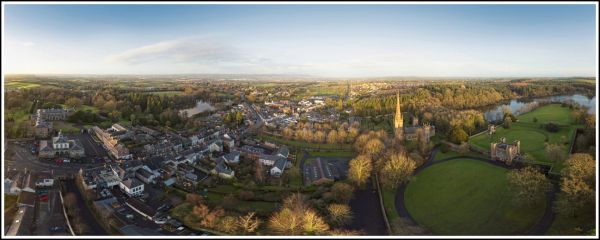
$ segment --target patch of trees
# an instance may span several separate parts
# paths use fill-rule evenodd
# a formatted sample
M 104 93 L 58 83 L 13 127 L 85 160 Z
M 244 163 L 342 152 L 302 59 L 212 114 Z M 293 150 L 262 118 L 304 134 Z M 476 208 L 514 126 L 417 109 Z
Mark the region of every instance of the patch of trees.
M 560 127 L 556 124 L 552 122 L 548 122 L 550 123 L 545 124 L 545 128 L 548 132 L 552 132 L 554 133 L 559 131 L 560 129 Z
M 594 214 L 589 214 L 596 212 L 595 206 L 596 186 L 595 161 L 591 155 L 587 154 L 575 153 L 567 161 L 567 166 L 561 172 L 560 192 L 554 205 L 554 209 L 560 217 L 565 217 L 570 219 L 575 218 L 584 218 L 583 221 L 581 219 L 576 222 L 585 224 L 577 227 L 586 232 L 594 228 L 595 218 Z
M 540 170 L 531 166 L 529 166 L 524 168 L 511 170 L 507 176 L 510 188 L 514 194 L 514 199 L 519 204 L 523 204 L 528 206 L 532 206 L 544 200 L 546 193 L 552 190 L 552 184 Z
M 72 123 L 85 124 L 89 124 L 98 123 L 102 121 L 103 120 L 98 114 L 88 110 L 86 111 L 81 110 L 77 110 L 71 115 L 67 118 L 67 121 Z

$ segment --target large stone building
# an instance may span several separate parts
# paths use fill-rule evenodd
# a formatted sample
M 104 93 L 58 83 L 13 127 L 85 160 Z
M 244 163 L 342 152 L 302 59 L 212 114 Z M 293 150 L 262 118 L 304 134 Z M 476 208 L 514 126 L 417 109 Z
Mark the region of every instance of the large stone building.
M 413 118 L 413 122 L 412 126 L 404 126 L 404 122 L 403 117 L 401 112 L 400 103 L 399 93 L 397 93 L 397 99 L 396 110 L 394 120 L 394 130 L 395 134 L 399 139 L 403 139 L 411 141 L 417 139 L 418 134 L 422 134 L 429 143 L 430 138 L 435 135 L 435 126 L 431 125 L 427 123 L 422 125 L 420 125 L 417 117 L 416 116 Z
M 63 136 L 62 132 L 59 132 L 57 137 L 53 137 L 51 141 L 49 140 L 44 140 L 40 141 L 39 146 L 39 158 L 50 158 L 62 156 L 68 156 L 72 158 L 79 158 L 84 156 L 85 154 L 84 148 L 82 146 L 77 140 L 69 139 Z
M 36 117 L 45 120 L 49 121 L 66 120 L 73 112 L 74 114 L 74 110 L 73 108 L 65 109 L 57 109 L 51 108 L 53 109 L 37 109 L 37 113 Z
M 520 156 L 520 141 L 516 140 L 511 144 L 506 143 L 506 138 L 502 137 L 500 143 L 491 143 L 490 150 L 491 159 L 496 161 L 500 161 L 506 163 L 507 165 L 511 165 L 513 161 L 518 159 Z
M 32 115 L 31 118 L 33 122 L 35 136 L 43 138 L 47 137 L 52 133 L 53 125 L 51 121 L 65 120 L 74 112 L 74 108 L 64 109 L 57 109 L 51 108 L 53 109 L 37 109 L 36 114 Z

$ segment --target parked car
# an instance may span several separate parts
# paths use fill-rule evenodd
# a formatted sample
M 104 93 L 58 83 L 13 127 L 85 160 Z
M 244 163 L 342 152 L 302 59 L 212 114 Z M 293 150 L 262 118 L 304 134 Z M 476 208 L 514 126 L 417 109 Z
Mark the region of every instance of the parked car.
M 42 195 L 39 197 L 40 201 L 48 201 L 49 198 L 47 194 L 43 195 Z
M 161 225 L 159 224 L 164 224 L 166 223 L 168 219 L 165 217 L 160 217 L 162 218 L 158 218 L 154 220 L 155 223 Z
M 70 163 L 70 159 L 64 159 L 63 162 L 66 163 Z

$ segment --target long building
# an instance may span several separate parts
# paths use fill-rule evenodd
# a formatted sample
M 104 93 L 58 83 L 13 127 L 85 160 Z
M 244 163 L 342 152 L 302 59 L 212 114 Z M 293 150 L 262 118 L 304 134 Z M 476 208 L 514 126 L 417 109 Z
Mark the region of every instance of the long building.
M 128 136 L 129 136 L 129 131 L 125 128 L 115 123 L 112 127 L 106 130 L 100 129 L 99 127 L 95 126 L 90 129 L 93 131 L 98 139 L 102 142 L 105 147 L 109 152 L 109 153 L 117 159 L 127 159 L 131 158 L 131 154 L 129 153 L 129 149 L 118 141 Z

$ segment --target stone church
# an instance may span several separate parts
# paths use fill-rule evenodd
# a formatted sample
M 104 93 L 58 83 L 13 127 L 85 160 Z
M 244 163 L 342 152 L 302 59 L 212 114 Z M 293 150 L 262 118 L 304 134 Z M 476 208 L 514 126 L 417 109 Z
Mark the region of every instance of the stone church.
M 394 124 L 395 136 L 400 139 L 411 141 L 417 139 L 417 132 L 421 130 L 427 140 L 429 143 L 430 138 L 435 135 L 435 126 L 431 125 L 427 123 L 422 125 L 420 125 L 417 117 L 416 116 L 413 118 L 413 122 L 411 126 L 404 126 L 404 122 L 403 117 L 401 112 L 400 103 L 399 92 L 397 92 L 397 99 L 396 110 L 394 118 Z

